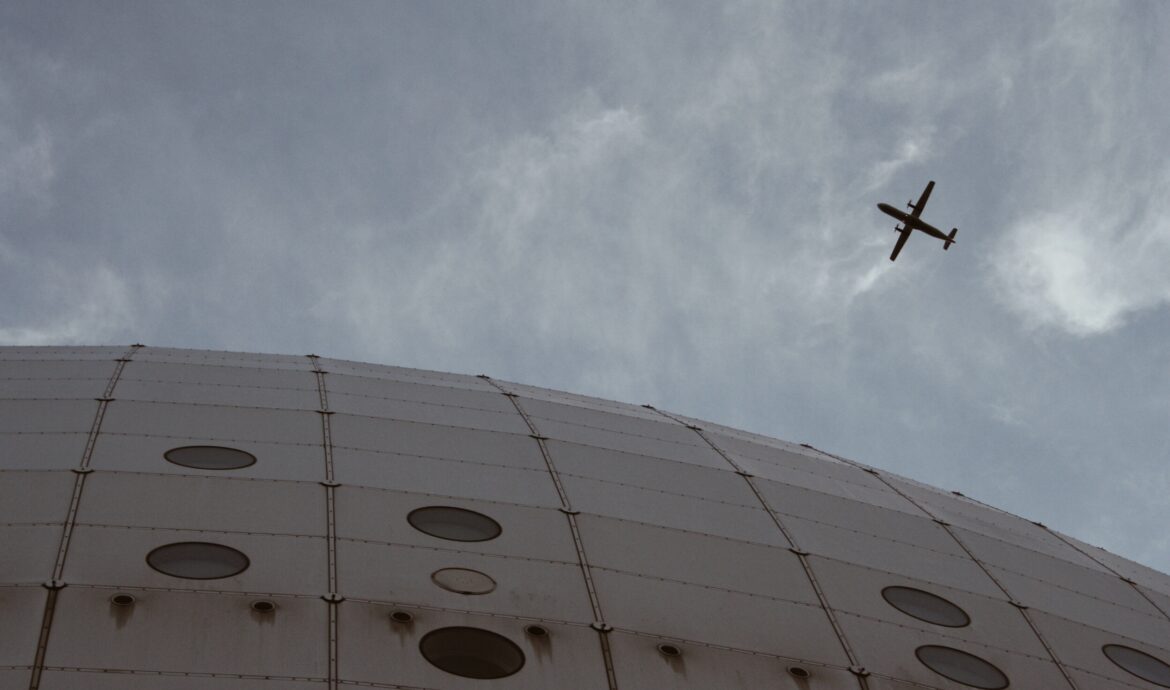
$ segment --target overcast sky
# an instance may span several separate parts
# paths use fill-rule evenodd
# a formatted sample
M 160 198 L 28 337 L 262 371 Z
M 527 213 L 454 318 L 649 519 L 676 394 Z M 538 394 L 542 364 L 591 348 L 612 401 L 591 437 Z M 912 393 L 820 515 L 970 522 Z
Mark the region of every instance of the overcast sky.
M 1170 572 L 1170 87 L 1170 4 L 1163 2 L 562 2 L 58 2 L 5 0 L 0 18 L 0 345 L 125 343 L 320 355 L 496 377 L 659 407 L 821 448 L 983 500 Z M 919 233 L 892 264 L 893 224 L 874 204 L 915 199 L 930 178 L 938 182 L 923 218 L 959 235 L 952 250 Z

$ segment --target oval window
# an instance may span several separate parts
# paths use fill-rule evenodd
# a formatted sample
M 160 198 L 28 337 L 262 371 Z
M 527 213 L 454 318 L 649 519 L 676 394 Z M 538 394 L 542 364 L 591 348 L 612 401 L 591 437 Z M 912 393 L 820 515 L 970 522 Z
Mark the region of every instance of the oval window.
M 249 559 L 240 551 L 223 545 L 203 542 L 181 542 L 161 546 L 151 551 L 146 558 L 149 565 L 156 570 L 170 576 L 191 579 L 216 579 L 230 577 L 246 570 L 249 566 Z
M 425 635 L 420 642 L 420 651 L 429 662 L 442 670 L 452 674 L 475 679 L 497 679 L 515 674 L 523 666 L 525 659 L 522 650 L 507 638 L 491 631 L 468 627 L 448 627 L 435 630 Z
M 928 645 L 917 648 L 915 654 L 922 663 L 936 673 L 956 682 L 985 690 L 999 690 L 1008 686 L 1008 678 L 996 667 L 987 661 L 963 651 L 943 646 Z
M 491 577 L 483 573 L 473 570 L 461 568 L 445 568 L 437 571 L 431 576 L 434 583 L 441 588 L 453 592 L 466 595 L 480 595 L 489 593 L 495 589 L 496 583 Z
M 901 586 L 891 586 L 881 590 L 882 597 L 892 606 L 907 615 L 926 622 L 947 627 L 964 627 L 970 623 L 970 618 L 963 609 L 943 598 L 925 591 Z
M 1120 645 L 1110 644 L 1102 648 L 1103 653 L 1115 664 L 1127 672 L 1151 683 L 1164 687 L 1170 688 L 1170 665 L 1153 656 L 1135 649 Z
M 408 515 L 408 521 L 415 528 L 429 535 L 448 540 L 471 542 L 492 540 L 501 533 L 501 527 L 496 521 L 480 513 L 460 508 L 441 506 L 433 506 L 416 509 Z
M 226 470 L 239 469 L 250 466 L 256 462 L 256 457 L 247 452 L 232 448 L 217 446 L 200 445 L 180 447 L 169 450 L 164 453 L 164 458 L 174 464 L 191 468 L 213 470 Z

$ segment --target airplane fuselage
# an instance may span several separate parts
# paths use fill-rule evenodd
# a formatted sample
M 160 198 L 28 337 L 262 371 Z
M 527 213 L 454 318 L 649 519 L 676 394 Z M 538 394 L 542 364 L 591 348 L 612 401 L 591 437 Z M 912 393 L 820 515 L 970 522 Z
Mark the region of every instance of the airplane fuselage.
M 881 211 L 903 223 L 907 227 L 918 230 L 944 241 L 948 240 L 948 235 L 917 217 L 911 215 L 886 203 L 876 204 Z

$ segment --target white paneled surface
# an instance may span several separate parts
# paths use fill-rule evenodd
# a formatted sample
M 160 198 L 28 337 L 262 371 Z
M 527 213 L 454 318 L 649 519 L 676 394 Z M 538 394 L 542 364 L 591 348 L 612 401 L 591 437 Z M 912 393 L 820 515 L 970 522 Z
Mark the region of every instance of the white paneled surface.
M 536 641 L 524 632 L 527 621 L 470 614 L 359 603 L 340 606 L 341 627 L 348 632 L 339 651 L 342 680 L 401 685 L 410 688 L 441 688 L 455 690 L 469 690 L 498 687 L 554 688 L 568 690 L 592 690 L 606 687 L 605 668 L 596 633 L 588 627 L 542 623 L 550 634 Z M 501 635 L 519 647 L 524 655 L 524 666 L 514 678 L 491 681 L 464 678 L 445 672 L 429 664 L 418 652 L 420 641 L 427 633 L 445 627 L 472 627 Z M 409 610 L 415 618 L 406 625 L 393 622 L 389 616 L 394 610 Z
M 844 665 L 846 660 L 825 614 L 819 606 L 760 596 L 697 586 L 616 572 L 598 571 L 593 574 L 607 621 L 619 629 L 684 640 L 699 641 L 744 650 L 783 655 Z
M 50 577 L 58 551 L 58 547 L 63 530 L 61 525 L 18 525 L 0 525 L 0 542 L 3 546 L 5 555 L 0 560 L 0 584 L 40 584 Z
M 591 565 L 611 570 L 698 585 L 766 596 L 813 604 L 817 603 L 816 595 L 797 557 L 787 549 L 764 544 L 746 542 L 604 517 L 582 514 L 578 521 L 581 537 Z
M 325 455 L 320 439 L 313 443 L 294 444 L 245 440 L 223 440 L 205 435 L 196 435 L 180 438 L 156 435 L 108 433 L 103 431 L 94 447 L 90 466 L 97 471 L 102 470 L 196 476 L 225 476 L 313 482 L 324 480 L 326 472 Z M 220 470 L 205 470 L 176 465 L 165 460 L 167 450 L 192 445 L 210 445 L 231 447 L 251 454 L 256 457 L 256 462 L 250 466 L 228 472 Z M 321 434 L 319 420 L 316 434 Z M 70 466 L 76 466 L 77 459 Z
M 291 594 L 318 596 L 328 592 L 326 544 L 322 538 L 209 532 L 190 530 L 175 530 L 93 526 L 81 524 L 74 531 L 64 573 L 64 581 L 92 585 Z M 226 546 L 242 552 L 250 561 L 247 569 L 237 575 L 218 579 L 185 579 L 164 574 L 147 565 L 146 556 L 157 547 L 180 542 L 203 542 Z
M 518 467 L 543 468 L 544 464 L 538 445 L 525 428 L 517 427 L 514 433 L 489 430 L 471 429 L 438 424 L 339 414 L 333 414 L 331 420 L 334 447 L 345 449 L 391 452 L 403 454 Z M 511 419 L 500 414 L 500 419 Z
M 357 488 L 342 486 L 337 491 L 337 534 L 340 538 L 438 548 L 458 548 L 466 551 L 571 562 L 576 560 L 576 554 L 565 516 L 558 510 L 472 500 Z M 411 526 L 408 520 L 409 514 L 416 509 L 431 506 L 455 507 L 487 516 L 500 525 L 501 533 L 497 538 L 486 541 L 455 542 L 425 534 Z
M 717 688 L 721 690 L 757 690 L 763 688 L 779 690 L 855 690 L 859 687 L 854 676 L 845 670 L 811 665 L 803 661 L 723 650 L 702 645 L 674 643 L 682 653 L 676 657 L 665 656 L 657 649 L 664 639 L 618 632 L 610 636 L 615 666 L 619 678 L 632 688 Z M 807 671 L 810 678 L 800 680 L 787 670 L 793 667 Z
M 91 668 L 139 669 L 147 659 L 153 669 L 170 672 L 218 673 L 294 677 L 324 677 L 328 666 L 325 650 L 327 605 L 318 598 L 272 598 L 277 608 L 273 613 L 259 614 L 251 609 L 253 599 L 246 596 L 171 592 L 136 592 L 133 606 L 119 607 L 109 602 L 113 592 L 105 589 L 66 587 L 59 596 L 53 624 L 54 643 L 46 657 L 46 665 Z
M 26 587 L 0 587 L 0 611 L 2 611 L 3 623 L 0 627 L 0 666 L 29 666 L 34 662 L 41 619 L 45 604 L 47 590 L 38 586 Z
M 63 521 L 66 516 L 77 477 L 74 473 L 65 471 L 12 471 L 0 471 L 0 524 L 31 524 Z
M 554 485 L 544 464 L 531 467 L 383 452 L 335 447 L 333 454 L 336 480 L 345 485 L 465 498 L 552 507 L 560 506 Z
M 81 462 L 87 442 L 88 430 L 68 433 L 24 433 L 18 432 L 0 433 L 0 443 L 3 447 L 3 469 L 59 470 L 76 468 Z
M 1123 644 L 1170 662 L 1170 577 L 966 498 L 831 456 L 812 448 L 640 406 L 471 376 L 320 358 L 127 346 L 112 348 L 0 348 L 0 688 L 27 688 L 34 667 L 44 688 L 239 690 L 365 687 L 443 690 L 498 688 L 862 690 L 861 672 L 868 690 L 966 690 L 922 664 L 915 651 L 929 646 L 959 649 L 995 666 L 1015 688 L 1068 689 L 1067 674 L 1080 690 L 1153 688 L 1104 657 L 1102 645 Z M 204 579 L 160 572 L 146 561 L 153 549 L 186 542 L 213 544 L 243 553 L 247 568 Z M 887 587 L 907 588 L 951 602 L 970 620 L 957 628 L 929 622 L 892 606 L 882 595 Z M 225 447 L 253 455 L 256 463 L 235 469 L 201 469 L 166 461 L 168 450 L 201 445 Z M 468 629 L 482 641 L 436 642 L 445 628 Z M 411 524 L 414 510 L 430 510 L 430 534 Z M 489 679 L 507 656 L 514 674 Z M 119 592 L 136 598 L 129 608 L 110 603 Z M 270 614 L 251 608 L 261 598 L 276 603 Z M 112 399 L 95 427 L 106 389 Z
M 586 621 L 591 619 L 589 599 L 580 567 L 575 563 L 554 562 L 471 553 L 449 549 L 423 548 L 411 546 L 390 546 L 342 540 L 338 545 L 339 579 L 343 590 L 351 597 L 382 602 L 399 602 L 450 609 L 506 614 L 514 613 L 518 602 L 523 602 L 525 615 L 549 620 Z M 494 580 L 494 590 L 484 594 L 461 594 L 441 588 L 433 580 L 434 573 L 445 568 L 457 568 L 473 570 Z
M 856 628 L 859 621 L 880 621 L 902 628 L 914 629 L 936 636 L 938 640 L 949 639 L 945 644 L 953 645 L 960 641 L 974 644 L 991 643 L 1003 648 L 1041 657 L 1045 654 L 1043 645 L 1031 629 L 1021 611 L 1004 599 L 979 595 L 972 592 L 973 587 L 962 588 L 946 587 L 933 582 L 873 571 L 855 565 L 813 557 L 811 563 L 831 607 L 840 612 L 841 625 L 848 630 Z M 961 627 L 943 626 L 914 617 L 892 606 L 882 595 L 883 590 L 893 586 L 911 588 L 937 596 L 958 607 L 969 617 L 969 623 Z M 860 636 L 849 635 L 850 639 Z
M 40 687 L 44 690 L 76 690 L 80 688 L 87 690 L 270 690 L 274 687 L 279 687 L 283 690 L 327 690 L 329 684 L 324 680 L 314 682 L 288 678 L 256 678 L 210 677 L 206 674 L 160 674 L 156 672 L 120 672 L 116 670 L 84 669 L 80 670 L 47 670 L 42 677 Z
M 186 476 L 104 472 L 95 472 L 86 480 L 85 499 L 78 510 L 78 521 L 82 523 L 117 526 L 325 536 L 327 527 L 325 489 L 318 483 L 244 479 L 219 476 Z
M 114 434 L 146 434 L 182 439 L 205 439 L 231 445 L 241 442 L 263 442 L 288 444 L 319 445 L 321 441 L 321 424 L 318 412 L 277 410 L 247 407 L 169 403 L 149 403 L 133 401 L 116 400 L 109 405 L 102 426 L 102 432 Z
M 0 434 L 34 434 L 64 432 L 78 432 L 87 433 L 91 428 L 99 403 L 94 400 L 53 400 L 41 399 L 7 400 L 0 399 Z

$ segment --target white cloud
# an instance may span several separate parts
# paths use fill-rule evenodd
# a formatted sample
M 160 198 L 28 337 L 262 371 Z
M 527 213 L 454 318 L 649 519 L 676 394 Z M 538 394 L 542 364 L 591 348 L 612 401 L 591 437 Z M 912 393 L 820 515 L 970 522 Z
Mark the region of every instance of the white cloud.
M 908 133 L 903 137 L 895 154 L 889 158 L 878 162 L 871 167 L 867 182 L 864 187 L 864 191 L 868 193 L 885 187 L 895 175 L 904 168 L 926 161 L 931 157 L 933 140 L 935 129 L 932 125 L 924 125 L 916 130 Z
M 1091 203 L 1080 203 L 1061 211 L 1049 211 L 1023 219 L 1009 227 L 994 251 L 992 265 L 997 286 L 1007 304 L 1034 326 L 1053 326 L 1078 335 L 1100 334 L 1122 326 L 1128 314 L 1170 302 L 1170 231 L 1170 207 L 1163 202 L 1152 207 L 1144 216 L 1132 218 L 1127 205 L 1137 201 L 1132 195 Z

